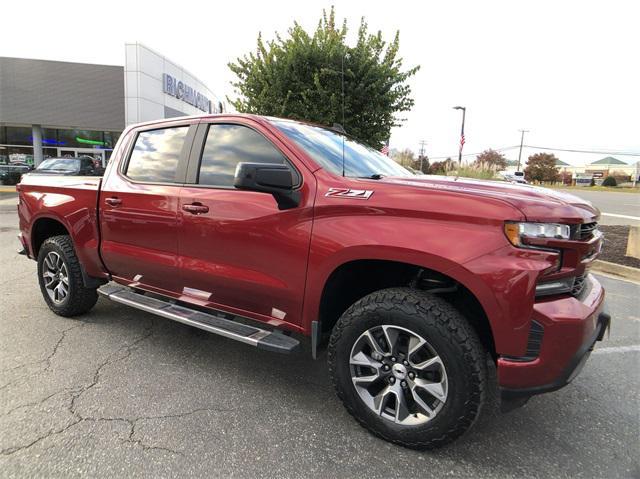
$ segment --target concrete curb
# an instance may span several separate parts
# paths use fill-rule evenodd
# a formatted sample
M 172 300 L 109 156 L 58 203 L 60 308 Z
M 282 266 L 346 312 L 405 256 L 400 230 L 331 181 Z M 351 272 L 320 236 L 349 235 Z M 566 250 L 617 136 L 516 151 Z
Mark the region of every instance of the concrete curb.
M 5 185 L 0 185 L 0 192 L 16 192 L 16 188 L 15 186 Z
M 614 276 L 624 279 L 640 283 L 640 269 L 600 260 L 596 260 L 590 269 L 591 272 L 608 274 Z

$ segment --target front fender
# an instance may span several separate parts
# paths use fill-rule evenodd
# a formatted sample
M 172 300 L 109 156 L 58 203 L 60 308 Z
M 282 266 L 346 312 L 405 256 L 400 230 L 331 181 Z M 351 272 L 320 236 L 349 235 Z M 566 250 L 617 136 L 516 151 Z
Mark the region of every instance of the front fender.
M 308 277 L 304 305 L 303 326 L 306 331 L 310 331 L 312 322 L 318 319 L 324 286 L 331 275 L 340 265 L 359 260 L 385 260 L 409 264 L 442 273 L 454 279 L 471 291 L 481 304 L 490 320 L 500 321 L 502 315 L 490 285 L 463 266 L 467 262 L 504 247 L 506 242 L 502 229 L 502 221 L 492 224 L 485 219 L 476 224 L 417 217 L 382 216 L 378 214 L 366 215 L 345 215 L 344 206 L 340 216 L 330 215 L 316 215 L 309 257 Z

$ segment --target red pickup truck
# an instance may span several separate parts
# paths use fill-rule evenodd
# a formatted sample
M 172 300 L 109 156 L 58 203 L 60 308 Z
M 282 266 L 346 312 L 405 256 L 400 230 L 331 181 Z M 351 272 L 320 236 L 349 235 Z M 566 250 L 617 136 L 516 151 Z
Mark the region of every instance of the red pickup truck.
M 131 126 L 121 135 L 103 178 L 26 174 L 18 186 L 22 251 L 38 263 L 38 282 L 44 299 L 54 313 L 67 317 L 88 312 L 101 294 L 105 298 L 266 350 L 285 353 L 295 350 L 306 336 L 313 356 L 326 347 L 331 378 L 345 407 L 365 428 L 390 441 L 413 448 L 434 448 L 455 439 L 475 422 L 491 384 L 486 370 L 494 363 L 504 409 L 522 405 L 530 396 L 560 388 L 573 380 L 611 321 L 604 309 L 604 290 L 588 270 L 602 247 L 597 208 L 577 197 L 533 186 L 447 177 L 416 176 L 383 155 L 335 129 L 283 119 L 227 114 L 166 120 Z

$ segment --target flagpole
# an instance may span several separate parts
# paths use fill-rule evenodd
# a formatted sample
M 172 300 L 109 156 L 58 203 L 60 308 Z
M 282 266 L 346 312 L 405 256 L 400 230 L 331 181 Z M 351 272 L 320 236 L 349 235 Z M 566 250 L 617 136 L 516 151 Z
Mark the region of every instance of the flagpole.
M 462 119 L 461 132 L 459 150 L 458 167 L 461 167 L 462 153 L 463 146 L 465 141 L 464 136 L 465 119 L 466 113 L 466 107 L 460 106 L 455 106 L 454 109 L 458 110 L 462 110 Z

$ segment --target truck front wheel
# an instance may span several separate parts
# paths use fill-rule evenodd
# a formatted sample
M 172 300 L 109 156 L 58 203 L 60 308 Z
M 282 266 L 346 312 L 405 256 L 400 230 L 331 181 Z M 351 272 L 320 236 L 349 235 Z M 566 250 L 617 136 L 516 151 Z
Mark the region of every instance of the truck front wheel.
M 328 350 L 329 371 L 338 395 L 351 415 L 367 429 L 386 440 L 407 447 L 422 449 L 436 448 L 452 441 L 469 429 L 477 418 L 483 405 L 486 377 L 486 354 L 473 328 L 455 308 L 439 297 L 408 288 L 393 288 L 375 292 L 354 303 L 342 316 L 334 327 Z
M 96 288 L 88 288 L 84 286 L 80 262 L 77 257 L 70 237 L 66 235 L 58 235 L 46 239 L 41 246 L 38 255 L 38 277 L 41 291 L 46 303 L 53 312 L 61 316 L 69 317 L 85 313 L 94 306 L 98 298 Z

